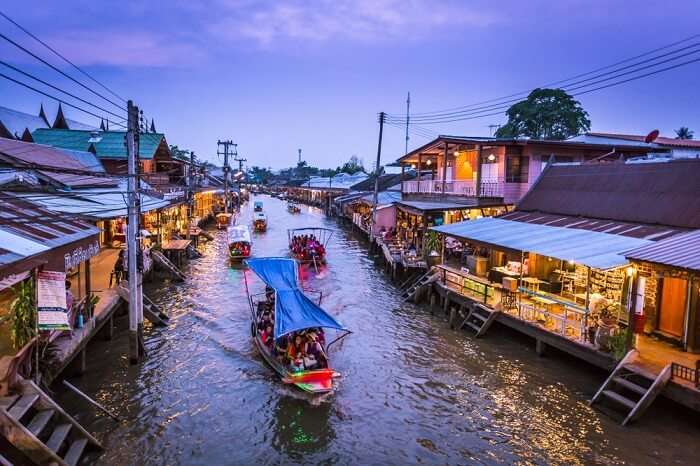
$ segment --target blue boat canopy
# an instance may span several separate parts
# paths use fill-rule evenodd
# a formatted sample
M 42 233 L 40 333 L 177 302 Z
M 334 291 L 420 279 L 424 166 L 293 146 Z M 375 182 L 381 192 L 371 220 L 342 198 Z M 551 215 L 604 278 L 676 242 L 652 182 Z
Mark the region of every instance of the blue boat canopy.
M 265 284 L 275 290 L 276 297 L 275 304 L 275 323 L 274 334 L 276 339 L 293 332 L 310 328 L 320 327 L 348 331 L 343 325 L 307 297 L 303 292 L 297 280 L 298 272 L 298 265 L 295 260 L 287 258 L 257 258 L 244 261 Z

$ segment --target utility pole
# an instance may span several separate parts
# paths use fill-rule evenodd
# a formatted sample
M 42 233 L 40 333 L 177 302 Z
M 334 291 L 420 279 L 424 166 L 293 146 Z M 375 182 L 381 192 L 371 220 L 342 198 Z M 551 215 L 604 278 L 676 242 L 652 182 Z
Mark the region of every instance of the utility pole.
M 386 116 L 384 112 L 379 112 L 379 134 L 377 156 L 375 168 L 375 181 L 372 213 L 370 227 L 370 242 L 375 238 L 373 232 L 376 219 L 376 211 L 378 199 L 379 183 L 379 179 L 381 167 L 381 154 L 382 144 L 383 128 Z
M 188 172 L 188 217 L 186 239 L 189 240 L 191 239 L 191 219 L 193 218 L 194 194 L 196 190 L 195 183 L 195 153 L 192 151 L 190 151 L 190 164 Z
M 298 164 L 300 164 L 302 160 L 302 150 L 300 147 L 298 150 Z
M 405 139 L 405 154 L 409 153 L 408 152 L 409 134 L 410 107 L 410 92 L 408 92 L 408 94 L 406 104 L 406 118 Z
M 217 150 L 217 155 L 224 155 L 224 165 L 223 169 L 224 175 L 224 213 L 228 213 L 229 195 L 229 154 L 229 146 L 233 145 L 233 142 L 230 140 L 225 141 L 217 140 L 217 148 L 223 146 L 225 151 L 223 153 Z
M 237 206 L 237 210 L 241 211 L 240 210 L 241 204 L 241 183 L 243 176 L 243 162 L 247 161 L 247 159 L 238 157 L 237 144 L 234 144 L 234 161 L 237 161 L 239 165 L 238 173 L 238 187 Z
M 141 276 L 139 264 L 140 254 L 140 244 L 137 237 L 139 233 L 140 201 L 139 199 L 138 154 L 139 111 L 130 99 L 127 104 L 127 128 L 126 141 L 128 161 L 128 202 L 127 251 L 128 280 L 129 294 L 129 333 L 130 363 L 135 364 L 139 362 L 143 354 L 142 350 L 143 330 L 141 283 Z

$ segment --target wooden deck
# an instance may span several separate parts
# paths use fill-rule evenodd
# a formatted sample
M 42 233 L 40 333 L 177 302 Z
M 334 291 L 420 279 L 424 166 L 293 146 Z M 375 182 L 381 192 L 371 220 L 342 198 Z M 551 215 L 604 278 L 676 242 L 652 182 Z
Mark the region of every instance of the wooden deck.
M 594 346 L 548 330 L 537 323 L 524 320 L 506 312 L 499 312 L 494 321 L 533 338 L 536 342 L 537 354 L 542 354 L 548 345 L 606 371 L 610 371 L 617 365 L 614 357 L 609 353 L 599 351 Z M 636 345 L 639 353 L 632 363 L 653 379 L 672 361 L 690 367 L 695 367 L 696 361 L 700 359 L 700 355 L 691 354 L 678 350 L 667 344 L 638 335 Z M 691 382 L 673 377 L 664 388 L 661 395 L 691 409 L 700 412 L 700 390 Z M 442 309 L 449 309 L 450 305 L 461 306 L 471 306 L 484 303 L 477 299 L 462 294 L 440 282 L 435 282 L 432 289 L 443 301 L 448 300 Z
M 51 378 L 46 382 L 49 383 L 64 371 L 75 358 L 80 355 L 85 356 L 83 351 L 88 344 L 106 324 L 111 325 L 114 314 L 120 306 L 122 302 L 115 289 L 108 288 L 94 293 L 101 299 L 96 305 L 94 311 L 94 317 L 86 322 L 82 329 L 76 329 L 71 332 L 64 332 L 64 335 L 59 336 L 54 342 L 58 349 L 58 358 L 59 362 L 53 373 L 46 376 Z

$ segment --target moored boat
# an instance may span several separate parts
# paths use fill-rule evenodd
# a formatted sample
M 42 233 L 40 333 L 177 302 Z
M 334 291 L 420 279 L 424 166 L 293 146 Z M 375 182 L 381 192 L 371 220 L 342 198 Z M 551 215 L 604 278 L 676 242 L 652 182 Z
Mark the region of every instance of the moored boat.
M 300 213 L 301 211 L 300 207 L 297 204 L 290 201 L 287 205 L 287 210 L 291 213 Z
M 301 228 L 288 230 L 289 247 L 292 257 L 303 263 L 324 264 L 326 260 L 327 245 L 333 235 L 333 231 L 326 228 L 312 227 Z
M 228 228 L 228 246 L 231 260 L 241 260 L 249 258 L 251 254 L 252 246 L 251 236 L 248 227 L 244 225 L 235 225 Z
M 265 232 L 267 228 L 267 218 L 263 212 L 255 212 L 254 215 L 253 222 L 254 230 L 257 232 Z
M 268 286 L 267 292 L 251 295 L 246 281 L 246 285 L 251 313 L 251 332 L 255 345 L 265 360 L 280 377 L 282 381 L 312 394 L 323 394 L 333 390 L 333 380 L 341 374 L 331 369 L 328 353 L 330 347 L 351 332 L 304 294 L 298 280 L 298 264 L 295 260 L 287 258 L 260 258 L 245 260 L 246 265 Z M 325 330 L 338 332 L 338 336 L 327 344 L 325 342 Z
M 254 204 L 254 212 L 262 212 L 263 210 L 263 202 L 261 201 L 255 201 Z
M 229 213 L 220 213 L 216 215 L 216 225 L 217 229 L 226 229 L 230 226 L 232 222 L 233 214 Z

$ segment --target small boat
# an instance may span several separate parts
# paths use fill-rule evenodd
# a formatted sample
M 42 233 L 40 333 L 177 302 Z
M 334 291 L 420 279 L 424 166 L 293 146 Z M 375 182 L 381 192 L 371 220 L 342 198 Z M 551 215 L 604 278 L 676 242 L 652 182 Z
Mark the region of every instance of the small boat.
M 230 226 L 228 230 L 228 246 L 231 260 L 241 260 L 249 258 L 251 254 L 252 244 L 250 232 L 247 226 L 243 225 Z
M 300 207 L 296 204 L 292 202 L 288 202 L 287 206 L 287 210 L 291 213 L 300 213 L 301 211 Z
M 264 213 L 260 212 L 255 212 L 253 220 L 254 230 L 257 232 L 265 232 L 267 228 L 267 218 Z
M 262 212 L 263 210 L 263 202 L 261 201 L 255 201 L 254 204 L 254 212 Z
M 289 248 L 293 257 L 302 263 L 313 263 L 315 266 L 326 263 L 326 257 L 327 245 L 333 235 L 333 231 L 326 228 L 312 227 L 301 228 L 288 230 Z
M 232 222 L 233 214 L 229 213 L 220 213 L 216 215 L 216 223 L 217 229 L 226 229 L 230 226 Z
M 281 200 L 286 200 L 287 198 L 287 194 L 284 192 L 283 192 L 279 194 L 278 198 Z
M 247 278 L 245 282 L 251 313 L 251 334 L 255 344 L 264 359 L 280 377 L 284 383 L 291 384 L 304 391 L 314 394 L 330 393 L 334 387 L 333 380 L 341 375 L 332 369 L 328 357 L 328 350 L 333 344 L 352 333 L 323 309 L 317 304 L 304 294 L 298 280 L 299 273 L 298 264 L 295 260 L 287 258 L 260 258 L 246 260 L 245 264 L 275 293 L 262 293 L 251 295 L 248 286 Z M 292 336 L 311 329 L 317 332 L 321 329 L 339 332 L 338 336 L 327 344 L 320 347 L 322 356 L 326 363 L 312 362 L 314 369 L 305 369 L 306 360 L 299 366 L 291 367 L 283 353 L 278 353 L 280 347 Z M 271 311 L 274 322 L 272 345 L 268 346 L 263 341 L 262 331 L 257 328 L 262 315 L 266 310 Z

